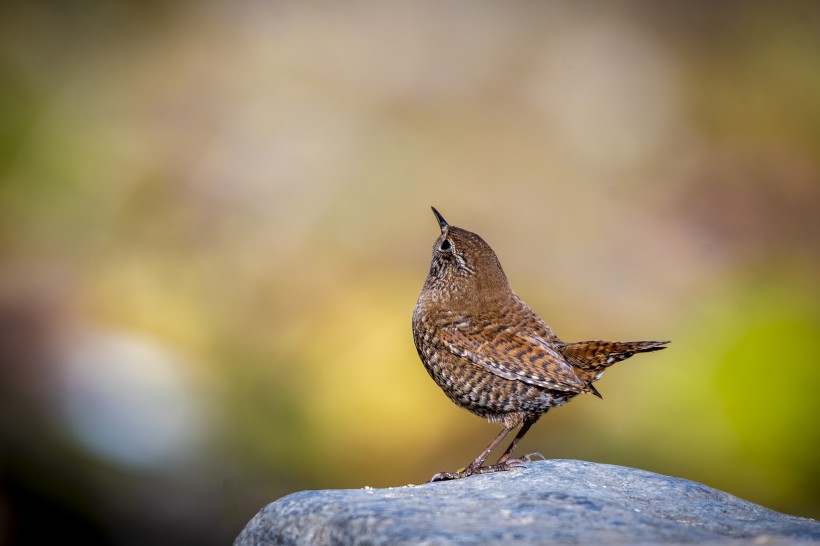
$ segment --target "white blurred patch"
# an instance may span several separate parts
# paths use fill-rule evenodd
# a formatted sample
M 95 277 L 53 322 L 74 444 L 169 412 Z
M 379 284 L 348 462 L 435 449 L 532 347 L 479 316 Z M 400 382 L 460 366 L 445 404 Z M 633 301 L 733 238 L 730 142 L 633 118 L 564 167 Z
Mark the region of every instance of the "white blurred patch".
M 142 467 L 154 467 L 182 462 L 195 455 L 195 450 L 200 447 L 206 433 L 204 406 L 198 399 L 181 362 L 165 348 L 147 339 L 118 333 L 96 332 L 75 339 L 65 348 L 58 362 L 60 378 L 57 395 L 58 406 L 71 431 L 90 450 L 114 463 Z

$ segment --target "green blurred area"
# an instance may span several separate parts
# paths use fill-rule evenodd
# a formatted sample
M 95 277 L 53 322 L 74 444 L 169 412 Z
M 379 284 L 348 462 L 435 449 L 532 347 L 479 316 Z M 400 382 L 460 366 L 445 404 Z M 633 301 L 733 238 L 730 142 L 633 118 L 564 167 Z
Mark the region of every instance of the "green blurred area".
M 672 339 L 669 350 L 619 364 L 598 383 L 605 400 L 582 396 L 540 420 L 519 449 L 546 455 L 626 465 L 693 479 L 780 511 L 820 518 L 820 364 L 815 346 L 820 336 L 820 15 L 817 3 L 605 3 L 449 2 L 245 3 L 28 2 L 0 8 L 0 544 L 45 542 L 54 531 L 94 543 L 213 544 L 229 542 L 263 504 L 298 489 L 404 485 L 465 465 L 492 438 L 497 429 L 451 404 L 427 376 L 413 348 L 409 322 L 438 230 L 428 206 L 435 205 L 452 224 L 480 233 L 495 248 L 515 290 L 565 339 Z

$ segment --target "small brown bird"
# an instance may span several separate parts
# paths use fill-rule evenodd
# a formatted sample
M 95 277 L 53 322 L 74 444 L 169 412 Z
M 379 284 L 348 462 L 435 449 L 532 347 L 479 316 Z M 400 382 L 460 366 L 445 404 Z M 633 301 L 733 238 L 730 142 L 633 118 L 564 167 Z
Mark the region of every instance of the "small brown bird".
M 610 342 L 604 341 L 562 342 L 544 321 L 513 292 L 494 252 L 486 242 L 476 234 L 448 224 L 437 210 L 432 208 L 442 232 L 434 244 L 430 269 L 413 314 L 412 329 L 418 354 L 431 377 L 453 402 L 479 416 L 503 425 L 503 430 L 478 457 L 462 471 L 437 473 L 430 481 L 456 479 L 478 474 L 507 470 L 530 460 L 531 454 L 519 459 L 510 459 L 510 455 L 531 426 L 551 408 L 562 405 L 583 391 L 601 397 L 592 383 L 600 378 L 606 368 L 637 353 L 661 350 L 668 341 Z M 496 464 L 484 466 L 484 462 L 494 448 L 513 430 L 520 426 L 520 430 Z

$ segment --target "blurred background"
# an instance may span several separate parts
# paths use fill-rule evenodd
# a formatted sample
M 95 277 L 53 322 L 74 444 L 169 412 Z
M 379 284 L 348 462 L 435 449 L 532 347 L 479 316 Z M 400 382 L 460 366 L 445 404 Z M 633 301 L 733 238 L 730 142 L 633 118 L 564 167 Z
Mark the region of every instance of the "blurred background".
M 621 363 L 597 384 L 605 400 L 584 396 L 544 417 L 530 432 L 519 451 L 631 466 L 698 481 L 790 514 L 820 518 L 820 356 L 820 5 L 815 2 L 559 2 L 426 0 L 402 3 L 356 2 L 11 2 L 0 12 L 0 544 L 43 543 L 53 535 L 97 544 L 226 544 L 265 503 L 301 489 L 400 486 L 463 466 L 485 447 L 498 428 L 452 405 L 426 374 L 411 342 L 410 319 L 439 230 L 429 207 L 434 204 L 452 224 L 476 231 L 495 248 L 515 290 L 565 339 L 672 339 L 669 350 Z

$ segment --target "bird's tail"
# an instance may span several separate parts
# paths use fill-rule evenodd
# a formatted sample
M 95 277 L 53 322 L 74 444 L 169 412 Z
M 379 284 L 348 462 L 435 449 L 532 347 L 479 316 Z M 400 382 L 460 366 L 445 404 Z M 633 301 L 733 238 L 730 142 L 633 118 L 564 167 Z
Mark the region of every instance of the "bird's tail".
M 589 392 L 600 397 L 599 393 L 592 387 L 591 383 L 597 380 L 606 368 L 630 357 L 637 353 L 657 351 L 665 348 L 669 341 L 651 341 L 617 342 L 594 340 L 573 343 L 559 344 L 559 351 L 572 366 L 577 376 L 587 384 Z

